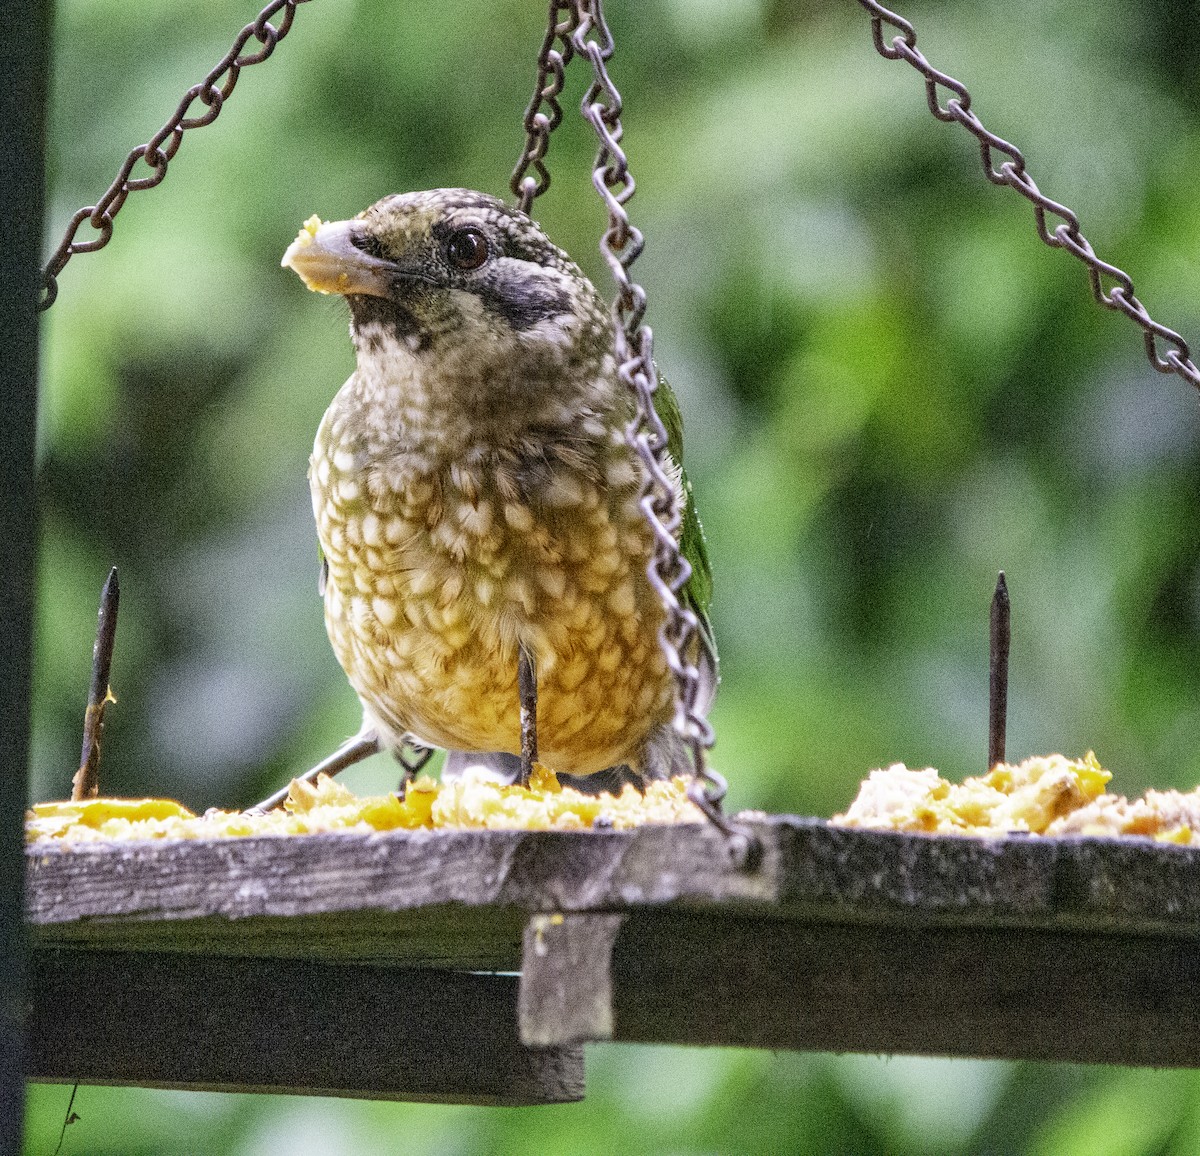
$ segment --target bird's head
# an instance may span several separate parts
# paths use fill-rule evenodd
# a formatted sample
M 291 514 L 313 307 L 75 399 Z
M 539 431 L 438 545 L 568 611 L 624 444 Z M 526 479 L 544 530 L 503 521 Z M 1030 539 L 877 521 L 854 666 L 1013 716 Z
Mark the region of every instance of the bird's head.
M 454 413 L 460 420 L 546 422 L 604 404 L 587 393 L 612 389 L 612 328 L 606 307 L 589 280 L 527 215 L 486 194 L 464 189 L 440 189 L 385 197 L 351 220 L 323 223 L 312 217 L 286 252 L 282 264 L 293 269 L 313 291 L 343 295 L 349 304 L 360 378 L 380 386 L 403 381 L 404 406 Z

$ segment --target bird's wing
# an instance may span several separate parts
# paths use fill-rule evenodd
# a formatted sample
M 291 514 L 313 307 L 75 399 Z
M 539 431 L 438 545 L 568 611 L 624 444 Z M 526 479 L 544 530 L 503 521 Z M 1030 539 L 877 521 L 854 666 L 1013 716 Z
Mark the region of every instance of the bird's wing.
M 669 453 L 673 461 L 679 464 L 685 505 L 680 540 L 681 553 L 691 566 L 692 573 L 682 592 L 686 604 L 696 614 L 714 659 L 716 655 L 715 641 L 709 616 L 713 589 L 712 575 L 703 528 L 698 515 L 690 481 L 683 466 L 683 424 L 678 402 L 668 382 L 659 374 L 654 399 L 655 409 L 667 432 Z

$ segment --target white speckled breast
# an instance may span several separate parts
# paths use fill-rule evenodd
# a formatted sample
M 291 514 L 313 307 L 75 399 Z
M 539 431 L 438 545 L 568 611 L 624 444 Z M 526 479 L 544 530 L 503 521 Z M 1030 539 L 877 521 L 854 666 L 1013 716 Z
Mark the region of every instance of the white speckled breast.
M 452 457 L 366 441 L 363 423 L 345 418 L 353 402 L 346 385 L 326 414 L 317 436 L 309 475 L 319 536 L 329 567 L 325 598 L 326 623 L 334 650 L 369 714 L 394 744 L 406 730 L 434 746 L 471 751 L 520 751 L 517 644 L 524 639 L 536 657 L 539 689 L 538 726 L 541 761 L 561 773 L 588 774 L 625 761 L 634 762 L 650 728 L 670 718 L 673 686 L 656 635 L 664 613 L 644 574 L 652 538 L 636 502 L 641 474 L 619 428 L 608 428 L 593 416 L 580 419 L 595 426 L 567 446 L 550 448 L 533 466 L 520 446 L 471 448 Z

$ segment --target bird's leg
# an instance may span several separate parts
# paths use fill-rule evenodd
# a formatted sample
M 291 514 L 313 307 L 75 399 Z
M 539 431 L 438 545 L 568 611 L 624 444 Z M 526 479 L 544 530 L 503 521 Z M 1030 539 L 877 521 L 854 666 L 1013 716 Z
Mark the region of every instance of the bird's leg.
M 332 776 L 380 751 L 380 740 L 374 730 L 366 730 L 351 738 L 332 754 L 298 777 L 298 781 L 310 783 L 321 774 Z M 290 784 L 242 813 L 250 815 L 266 813 L 278 807 L 287 799 L 290 789 Z
M 519 784 L 525 788 L 529 785 L 533 767 L 538 758 L 537 735 L 537 677 L 534 657 L 524 642 L 520 642 L 518 654 L 518 688 L 520 703 L 521 749 L 521 766 Z

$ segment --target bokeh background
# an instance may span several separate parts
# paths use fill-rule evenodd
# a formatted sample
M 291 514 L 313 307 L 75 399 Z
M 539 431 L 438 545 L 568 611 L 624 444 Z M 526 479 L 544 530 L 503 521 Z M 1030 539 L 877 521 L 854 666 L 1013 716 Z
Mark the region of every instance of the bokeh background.
M 610 0 L 639 221 L 649 240 L 641 263 L 660 364 L 677 388 L 689 427 L 688 459 L 710 540 L 724 676 L 714 763 L 730 777 L 732 804 L 828 816 L 848 803 L 866 770 L 899 759 L 961 778 L 985 763 L 987 608 L 998 568 L 1007 570 L 1014 608 L 1009 754 L 1095 749 L 1123 791 L 1200 782 L 1200 410 L 1190 388 L 1149 368 L 1136 329 L 1093 305 L 1081 267 L 1037 242 L 1028 205 L 984 180 L 972 140 L 929 116 L 917 74 L 874 55 L 866 14 L 850 0 Z M 45 322 L 40 451 L 43 516 L 32 795 L 61 798 L 75 766 L 99 589 L 109 564 L 120 565 L 123 595 L 103 777 L 107 792 L 175 795 L 193 807 L 245 805 L 300 771 L 357 727 L 357 706 L 324 640 L 305 469 L 318 418 L 353 364 L 342 303 L 309 294 L 278 260 L 306 216 L 347 217 L 388 192 L 460 184 L 505 193 L 545 15 L 541 0 L 321 0 L 299 8 L 294 29 L 269 62 L 246 72 L 218 122 L 187 137 L 164 185 L 128 200 L 107 250 L 73 260 Z M 1200 1150 L 1200 1078 L 1191 1073 L 611 1046 L 591 1052 L 586 1103 L 521 1111 L 81 1088 L 64 1153 L 386 1153 L 1193 1153 Z M 1021 145 L 1043 190 L 1076 208 L 1098 252 L 1132 272 L 1141 297 L 1160 320 L 1200 339 L 1200 84 L 1194 62 L 1200 34 L 1183 1 L 950 0 L 905 4 L 929 58 L 968 84 L 986 124 Z M 76 207 L 96 201 L 130 146 L 147 139 L 257 10 L 253 0 L 59 0 L 54 67 L 47 247 Z M 588 179 L 593 142 L 573 111 L 551 149 L 555 184 L 536 210 L 554 237 L 607 285 L 595 245 L 604 215 Z M 53 1152 L 70 1089 L 30 1089 L 29 1151 Z M 396 769 L 379 757 L 347 776 L 357 790 L 390 788 Z M 576 64 L 566 103 L 574 110 L 584 83 Z

